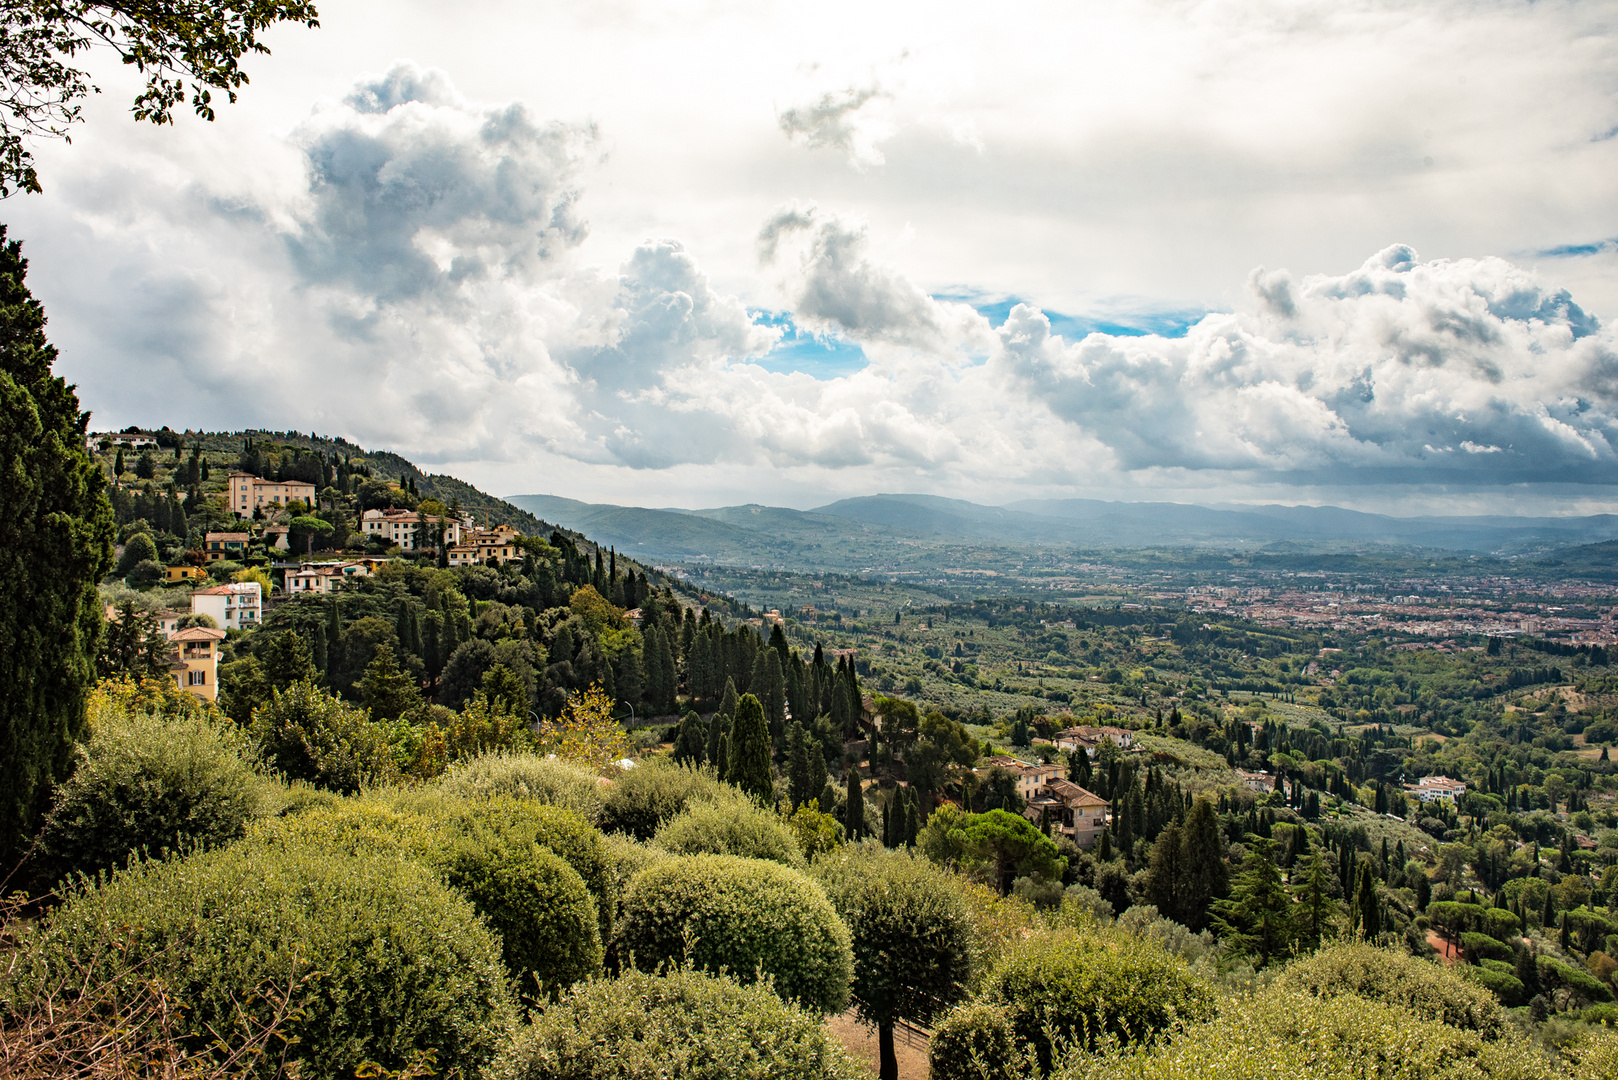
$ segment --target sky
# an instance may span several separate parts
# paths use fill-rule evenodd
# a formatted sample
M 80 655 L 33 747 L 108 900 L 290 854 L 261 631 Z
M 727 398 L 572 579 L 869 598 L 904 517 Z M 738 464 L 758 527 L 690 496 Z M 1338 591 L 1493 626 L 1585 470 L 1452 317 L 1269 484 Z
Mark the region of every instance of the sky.
M 318 431 L 393 451 L 491 490 L 651 506 L 812 505 L 873 492 L 924 492 L 995 504 L 1036 497 L 1333 504 L 1400 514 L 1618 512 L 1618 2 L 1287 2 L 839 3 L 326 2 L 317 30 L 276 28 L 238 104 L 158 130 L 130 120 L 131 74 L 102 56 L 93 70 L 101 89 L 71 141 L 37 148 L 46 192 L 0 203 L 11 236 L 21 239 L 67 375 L 101 430 L 141 426 Z

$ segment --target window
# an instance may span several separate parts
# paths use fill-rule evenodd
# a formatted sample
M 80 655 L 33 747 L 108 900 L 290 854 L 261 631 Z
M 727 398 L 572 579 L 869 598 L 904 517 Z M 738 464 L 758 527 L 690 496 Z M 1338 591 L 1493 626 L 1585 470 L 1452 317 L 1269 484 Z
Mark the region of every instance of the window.
M 188 685 L 195 686 L 206 685 L 206 671 L 188 671 Z

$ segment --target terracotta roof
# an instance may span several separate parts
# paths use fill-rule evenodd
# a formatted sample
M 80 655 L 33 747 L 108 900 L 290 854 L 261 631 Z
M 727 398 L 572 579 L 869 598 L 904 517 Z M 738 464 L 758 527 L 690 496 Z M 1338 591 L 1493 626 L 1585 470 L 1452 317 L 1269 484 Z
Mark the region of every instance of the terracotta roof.
M 1049 782 L 1046 786 L 1054 793 L 1070 805 L 1088 805 L 1109 806 L 1107 801 L 1072 782 L 1064 779 L 1057 779 Z
M 168 639 L 172 642 L 203 641 L 215 641 L 224 639 L 227 635 L 226 630 L 198 626 L 194 626 L 185 629 L 172 632 L 168 635 Z

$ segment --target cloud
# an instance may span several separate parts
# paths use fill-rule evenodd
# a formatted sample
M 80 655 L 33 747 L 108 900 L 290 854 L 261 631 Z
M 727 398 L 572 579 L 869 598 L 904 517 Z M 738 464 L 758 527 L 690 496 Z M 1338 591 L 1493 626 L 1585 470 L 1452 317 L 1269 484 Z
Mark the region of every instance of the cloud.
M 1618 342 L 1566 293 L 1499 258 L 1422 262 L 1409 246 L 1393 244 L 1345 275 L 1314 275 L 1296 283 L 1284 272 L 1255 271 L 1248 281 L 1253 303 L 1248 310 L 1207 316 L 1180 338 L 1090 336 L 1073 343 L 1051 335 L 1044 315 L 1024 305 L 998 329 L 1004 348 L 995 361 L 1034 403 L 1102 440 L 1119 470 L 1177 469 L 1271 475 L 1280 479 L 1341 484 L 1438 481 L 1493 484 L 1517 482 L 1613 483 L 1618 475 Z
M 864 87 L 852 86 L 845 89 L 827 92 L 811 103 L 786 109 L 778 115 L 778 124 L 789 140 L 811 149 L 831 148 L 846 155 L 851 166 L 862 171 L 885 163 L 880 144 L 894 134 L 895 126 L 887 108 L 893 97 L 876 83 Z
M 864 342 L 883 342 L 945 352 L 958 340 L 981 337 L 987 325 L 965 304 L 939 302 L 903 274 L 872 259 L 868 227 L 862 223 L 819 211 L 818 207 L 793 204 L 780 209 L 766 221 L 757 238 L 760 261 L 767 266 L 776 263 L 783 247 L 796 248 L 787 258 L 787 277 L 783 285 L 799 323 L 828 332 L 842 333 Z

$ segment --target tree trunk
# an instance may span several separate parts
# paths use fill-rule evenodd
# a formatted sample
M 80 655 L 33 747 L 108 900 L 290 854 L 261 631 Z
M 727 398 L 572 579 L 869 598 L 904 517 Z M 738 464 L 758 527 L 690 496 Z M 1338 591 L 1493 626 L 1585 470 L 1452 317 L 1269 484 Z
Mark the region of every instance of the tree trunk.
M 892 1021 L 886 1021 L 878 1024 L 879 1042 L 879 1080 L 898 1080 L 898 1068 L 894 1043 L 894 1026 Z

